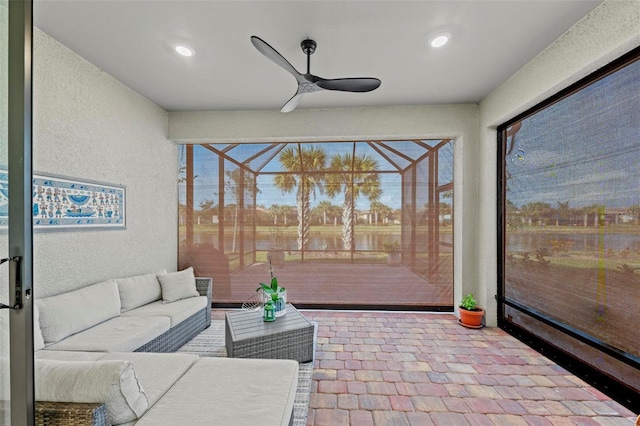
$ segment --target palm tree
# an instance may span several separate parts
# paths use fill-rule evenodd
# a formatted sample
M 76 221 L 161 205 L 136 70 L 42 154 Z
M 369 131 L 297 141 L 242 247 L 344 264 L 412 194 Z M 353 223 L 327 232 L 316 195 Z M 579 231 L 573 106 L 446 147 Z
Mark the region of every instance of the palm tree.
M 239 168 L 236 168 L 225 172 L 227 177 L 225 184 L 226 191 L 232 194 L 235 200 L 233 218 L 233 229 L 232 252 L 235 253 L 236 245 L 236 233 L 237 235 L 239 225 L 238 220 L 239 208 L 245 209 L 244 208 L 246 204 L 243 200 L 241 207 L 240 204 L 241 199 L 247 192 L 254 196 L 261 191 L 256 187 L 256 182 L 254 176 L 247 170 L 243 170 Z M 244 228 L 244 212 L 240 212 L 242 216 L 242 225 Z
M 549 215 L 551 211 L 551 207 L 550 204 L 542 202 L 532 202 L 522 206 L 521 211 L 524 217 L 528 218 L 528 224 L 531 226 L 534 219 L 538 225 L 542 225 L 544 221 Z
M 316 208 L 321 212 L 322 212 L 323 224 L 325 227 L 327 223 L 327 215 L 330 210 L 331 210 L 332 204 L 328 201 L 324 200 L 320 202 Z
M 372 201 L 370 204 L 370 209 L 374 215 L 374 223 L 376 227 L 380 219 L 382 219 L 382 223 L 387 223 L 386 220 L 393 210 L 388 206 L 378 201 Z
M 273 226 L 277 226 L 278 222 L 278 217 L 282 217 L 282 213 L 283 211 L 282 206 L 281 206 L 277 204 L 272 204 L 268 209 L 269 214 L 273 217 Z
M 342 214 L 343 220 L 343 242 L 346 250 L 351 250 L 353 245 L 354 225 L 354 205 L 359 196 L 365 196 L 371 201 L 376 201 L 381 194 L 379 177 L 377 173 L 370 173 L 378 169 L 377 161 L 370 156 L 364 155 L 354 157 L 349 153 L 341 155 L 336 154 L 331 157 L 329 168 L 330 173 L 326 177 L 326 190 L 328 195 L 333 198 L 340 193 L 344 193 L 344 201 Z
M 299 145 L 295 147 L 289 147 L 283 150 L 278 159 L 286 172 L 297 172 L 276 175 L 274 182 L 275 186 L 284 192 L 291 192 L 297 187 L 296 197 L 298 218 L 298 249 L 300 250 L 307 245 L 309 237 L 310 227 L 309 221 L 311 208 L 310 195 L 323 190 L 322 183 L 323 176 L 322 172 L 325 168 L 326 156 L 323 150 L 312 145 L 308 146 Z
M 340 206 L 331 204 L 330 208 L 327 213 L 332 219 L 334 228 L 336 225 L 337 227 L 338 219 L 341 217 L 342 209 Z
M 570 207 L 569 206 L 569 202 L 563 202 L 557 201 L 558 205 L 556 219 L 556 226 L 559 226 L 559 222 L 562 221 L 564 225 L 565 224 L 566 224 L 569 219 L 571 218 L 571 214 L 572 212 Z
M 632 206 L 628 208 L 628 214 L 632 216 L 634 219 L 634 223 L 637 225 L 639 221 L 640 215 L 640 205 L 637 204 Z
M 597 204 L 591 204 L 593 205 L 586 206 L 582 208 L 582 212 L 584 215 L 584 227 L 588 227 L 588 217 L 590 214 L 594 214 L 594 218 L 593 225 L 597 228 L 599 224 L 599 213 L 600 211 L 604 212 L 604 206 Z

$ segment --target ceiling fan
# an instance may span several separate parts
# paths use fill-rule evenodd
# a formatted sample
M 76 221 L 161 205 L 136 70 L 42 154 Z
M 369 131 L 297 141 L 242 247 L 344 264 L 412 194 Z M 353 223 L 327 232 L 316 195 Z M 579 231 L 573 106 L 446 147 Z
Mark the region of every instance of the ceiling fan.
M 324 90 L 330 90 L 352 92 L 368 92 L 374 90 L 380 86 L 381 82 L 378 78 L 350 78 L 326 79 L 310 74 L 310 57 L 314 52 L 317 45 L 314 40 L 306 39 L 301 42 L 301 47 L 303 51 L 307 56 L 307 72 L 304 74 L 300 73 L 280 54 L 276 50 L 263 40 L 256 36 L 252 36 L 251 41 L 258 51 L 277 64 L 292 74 L 296 79 L 298 83 L 298 89 L 292 98 L 281 108 L 281 112 L 290 112 L 296 107 L 302 95 L 308 93 Z

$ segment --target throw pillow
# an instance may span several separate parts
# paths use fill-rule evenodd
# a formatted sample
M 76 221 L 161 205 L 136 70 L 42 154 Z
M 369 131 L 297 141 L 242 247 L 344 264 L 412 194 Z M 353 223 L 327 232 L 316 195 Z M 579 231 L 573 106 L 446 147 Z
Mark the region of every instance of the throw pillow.
M 149 406 L 148 399 L 137 378 L 131 362 L 119 360 L 100 361 L 67 361 L 44 359 L 35 359 L 35 395 L 37 401 L 70 402 L 81 402 L 104 403 L 111 424 L 119 424 L 134 421 L 145 413 Z
M 190 267 L 182 271 L 162 274 L 158 274 L 157 277 L 162 289 L 162 295 L 163 303 L 168 303 L 186 298 L 195 297 L 200 295 L 196 288 L 195 278 L 193 268 Z

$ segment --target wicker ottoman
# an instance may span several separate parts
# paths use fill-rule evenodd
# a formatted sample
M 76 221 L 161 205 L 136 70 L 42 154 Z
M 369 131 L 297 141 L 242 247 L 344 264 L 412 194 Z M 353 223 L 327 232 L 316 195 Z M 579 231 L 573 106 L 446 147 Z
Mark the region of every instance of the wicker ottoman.
M 287 304 L 287 312 L 285 316 L 279 317 L 273 322 L 264 322 L 261 312 L 249 311 L 227 312 L 225 319 L 225 342 L 228 357 L 247 358 L 290 359 L 302 362 L 308 362 L 313 360 L 314 345 L 313 341 L 314 333 L 314 325 L 295 309 L 291 304 Z

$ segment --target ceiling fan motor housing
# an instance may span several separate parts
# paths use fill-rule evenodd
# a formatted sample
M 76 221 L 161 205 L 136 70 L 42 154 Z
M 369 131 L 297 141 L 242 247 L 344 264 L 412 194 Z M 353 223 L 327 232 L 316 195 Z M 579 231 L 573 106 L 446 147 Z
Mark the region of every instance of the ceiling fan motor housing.
M 308 55 L 310 55 L 314 53 L 317 45 L 315 41 L 310 39 L 306 39 L 301 42 L 301 47 L 304 53 Z

